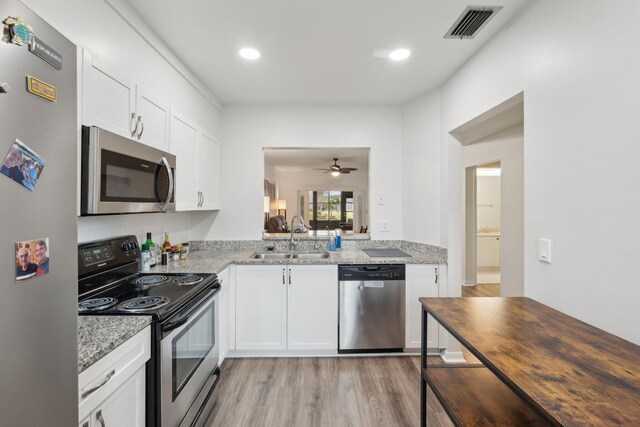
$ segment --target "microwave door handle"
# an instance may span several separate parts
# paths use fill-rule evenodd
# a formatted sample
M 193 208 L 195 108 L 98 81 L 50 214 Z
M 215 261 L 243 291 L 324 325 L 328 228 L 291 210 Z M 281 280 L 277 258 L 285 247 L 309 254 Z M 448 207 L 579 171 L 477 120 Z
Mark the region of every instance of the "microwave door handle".
M 173 174 L 170 166 L 166 158 L 162 157 L 161 161 L 167 170 L 167 172 L 169 180 L 169 185 L 165 200 L 164 201 L 161 206 L 161 211 L 165 211 L 167 207 L 171 200 L 171 197 L 173 193 Z

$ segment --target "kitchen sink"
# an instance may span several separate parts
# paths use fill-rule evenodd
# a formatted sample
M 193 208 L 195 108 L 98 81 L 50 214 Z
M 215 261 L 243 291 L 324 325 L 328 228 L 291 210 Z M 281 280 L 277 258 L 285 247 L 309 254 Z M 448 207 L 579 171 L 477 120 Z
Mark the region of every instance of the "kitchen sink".
M 252 254 L 252 259 L 287 259 L 291 258 L 291 254 L 285 253 L 270 253 L 266 252 L 268 253 L 257 253 L 253 255 Z
M 326 259 L 330 257 L 330 254 L 327 252 L 321 252 L 317 253 L 300 253 L 292 254 L 291 257 L 293 259 L 299 259 L 303 260 L 312 259 Z

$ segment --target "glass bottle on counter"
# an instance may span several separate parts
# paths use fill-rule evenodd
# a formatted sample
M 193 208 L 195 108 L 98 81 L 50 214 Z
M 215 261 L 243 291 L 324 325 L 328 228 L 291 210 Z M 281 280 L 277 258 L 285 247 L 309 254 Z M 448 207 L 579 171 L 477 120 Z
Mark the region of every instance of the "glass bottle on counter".
M 140 267 L 142 272 L 149 272 L 150 270 L 151 255 L 150 254 L 149 249 L 146 243 L 142 243 L 141 254 L 141 258 Z
M 147 232 L 147 238 L 144 244 L 146 244 L 148 248 L 150 256 L 150 267 L 154 267 L 156 264 L 156 246 L 153 241 L 152 238 L 152 234 L 151 232 Z
M 169 240 L 168 234 L 165 230 L 164 235 L 164 241 L 162 247 L 162 252 L 170 252 L 171 250 L 171 244 Z

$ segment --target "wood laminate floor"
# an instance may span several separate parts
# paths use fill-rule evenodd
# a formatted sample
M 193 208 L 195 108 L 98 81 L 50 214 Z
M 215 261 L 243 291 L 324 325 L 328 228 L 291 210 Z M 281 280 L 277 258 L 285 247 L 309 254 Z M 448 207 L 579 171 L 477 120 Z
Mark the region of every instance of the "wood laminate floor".
M 218 398 L 209 419 L 208 427 L 232 427 L 236 426 L 267 427 L 298 427 L 317 426 L 338 427 L 342 426 L 369 427 L 420 426 L 420 390 L 419 357 L 399 357 L 287 358 L 259 358 L 227 359 L 223 364 Z M 452 426 L 451 422 L 433 394 L 429 390 L 428 401 L 428 423 L 429 427 Z
M 479 284 L 474 286 L 462 286 L 462 297 L 500 297 L 500 284 Z

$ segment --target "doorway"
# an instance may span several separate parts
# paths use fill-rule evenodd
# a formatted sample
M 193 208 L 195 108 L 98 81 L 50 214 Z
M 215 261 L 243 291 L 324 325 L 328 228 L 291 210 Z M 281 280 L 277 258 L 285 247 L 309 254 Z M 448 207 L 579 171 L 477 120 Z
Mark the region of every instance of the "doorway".
M 501 164 L 500 161 L 474 166 L 475 176 L 475 199 L 476 258 L 475 263 L 475 289 L 464 289 L 465 293 L 470 293 L 466 296 L 500 296 L 501 269 L 500 264 L 501 212 Z

